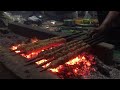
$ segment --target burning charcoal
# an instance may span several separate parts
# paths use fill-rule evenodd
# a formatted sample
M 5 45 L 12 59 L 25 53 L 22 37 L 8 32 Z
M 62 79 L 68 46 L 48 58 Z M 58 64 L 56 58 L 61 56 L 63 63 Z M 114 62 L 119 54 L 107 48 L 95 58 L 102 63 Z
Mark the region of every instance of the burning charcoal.
M 24 46 L 22 46 L 15 50 L 22 49 L 28 47 L 30 47 L 31 45 L 31 47 L 35 45 L 39 45 L 38 44 L 46 42 L 50 40 L 51 39 L 47 39 L 45 40 L 39 41 L 35 43 L 30 43 Z M 57 39 L 59 37 L 53 37 L 55 38 L 50 38 L 53 39 Z
M 61 52 L 57 52 L 57 54 L 55 54 L 55 55 L 53 54 L 54 55 L 54 58 L 52 60 L 51 59 L 41 64 L 39 66 L 41 66 L 48 63 L 54 60 L 57 59 L 69 53 L 69 51 L 71 51 L 71 49 L 75 50 L 76 49 L 76 46 L 72 48 L 69 48 L 66 51 L 64 49 Z M 82 46 L 82 44 L 79 44 L 81 41 L 78 42 L 78 44 L 79 46 Z M 70 47 L 69 45 L 68 47 Z M 72 45 L 72 44 L 71 44 Z M 70 50 L 69 50 L 70 49 Z
M 22 52 L 18 53 L 20 54 L 24 53 L 26 51 L 31 51 L 32 49 L 32 51 L 41 47 L 41 51 L 42 50 L 46 49 L 55 45 L 55 43 L 61 43 L 65 42 L 65 39 L 57 39 L 59 40 L 55 40 L 47 41 L 47 40 L 43 42 L 42 41 L 38 43 L 38 42 L 32 44 L 31 42 L 29 45 L 27 45 L 23 46 L 17 49 L 17 50 L 21 50 L 22 48 Z M 48 40 L 50 40 L 49 38 Z M 26 47 L 27 46 L 29 47 Z M 46 46 L 46 47 L 45 48 L 45 46 Z
M 46 58 L 46 57 L 49 58 L 57 53 L 59 53 L 62 50 L 66 49 L 68 46 L 69 48 L 73 46 L 73 44 L 72 43 L 77 42 L 78 40 L 74 40 L 74 41 L 69 42 L 58 47 L 55 47 L 55 48 L 46 51 L 41 52 L 39 55 L 36 57 L 35 60 L 32 61 L 30 62 L 28 64 L 30 64 L 35 62 L 41 59 L 37 58 L 37 57 L 43 57 L 43 58 Z M 79 41 L 78 43 L 80 43 Z M 64 53 L 64 50 L 63 53 Z M 56 57 L 54 56 L 54 57 Z M 77 44 L 77 43 L 76 43 Z M 59 55 L 58 55 L 59 56 Z M 44 56 L 44 57 L 43 56 Z M 37 58 L 37 59 L 36 58 Z
M 30 47 L 27 47 L 27 45 L 23 46 L 25 48 L 22 48 L 20 47 L 18 50 L 21 48 L 21 49 L 26 49 L 26 53 L 23 54 L 26 55 L 27 58 L 31 58 L 35 55 L 32 54 L 28 55 L 30 53 L 35 53 L 30 51 L 32 50 L 34 51 L 35 49 L 38 50 L 38 48 L 43 47 L 41 48 L 48 51 L 43 51 L 43 53 L 38 54 L 40 55 L 38 59 L 37 57 L 38 60 L 43 59 L 43 56 L 46 57 L 44 61 L 46 61 L 48 65 L 47 65 L 43 67 L 42 65 L 43 68 L 47 70 L 48 68 L 52 73 L 54 70 L 54 73 L 62 78 L 73 79 L 83 78 L 82 77 L 82 75 L 86 75 L 85 74 L 90 72 L 93 69 L 88 67 L 92 67 L 93 63 L 91 57 L 90 58 L 89 54 L 82 54 L 86 56 L 82 58 L 85 59 L 84 62 L 79 62 L 76 63 L 72 62 L 71 64 L 69 60 L 74 58 L 75 57 L 79 58 L 79 56 L 78 55 L 84 50 L 89 47 L 91 47 L 86 43 L 84 43 L 78 40 L 74 40 L 73 42 L 69 42 L 69 45 L 68 43 L 60 46 L 56 49 L 57 48 L 53 48 L 59 45 L 48 46 L 48 44 L 54 43 L 55 40 L 57 42 L 61 40 L 61 42 L 66 40 L 62 38 L 58 38 L 60 39 L 56 39 L 54 40 L 53 38 L 52 42 L 50 39 L 45 41 L 41 44 L 39 41 L 35 43 L 32 43 L 28 45 Z M 29 73 L 30 72 L 26 70 L 25 73 Z M 24 38 L 19 38 L 17 39 L 21 40 Z M 77 68 L 78 68 L 80 69 L 78 70 L 73 70 Z M 62 67 L 61 69 L 59 65 L 62 65 Z M 49 63 L 49 65 L 47 61 L 51 62 Z M 49 46 L 50 49 L 48 49 Z M 53 59 L 55 61 L 52 61 Z M 69 64 L 67 63 L 68 61 L 69 63 Z M 81 61 L 83 61 L 82 60 L 81 58 Z M 34 46 L 35 44 L 35 48 Z M 22 53 L 21 55 L 23 55 Z M 77 60 L 76 58 L 75 60 Z M 87 61 L 86 59 L 88 59 Z M 50 59 L 51 61 L 49 61 Z M 74 65 L 72 64 L 74 63 Z M 47 47 L 47 50 L 46 48 Z M 36 63 L 37 65 L 37 62 Z M 52 67 L 49 67 L 50 66 Z M 86 68 L 87 67 L 89 68 Z
M 48 39 L 44 39 L 46 40 L 39 41 L 35 43 L 31 43 L 24 46 L 22 46 L 15 50 L 20 50 L 20 49 L 24 50 L 20 53 L 18 54 L 21 54 L 25 52 L 23 51 L 32 50 L 41 46 L 41 45 L 45 45 L 43 46 L 48 45 L 52 43 L 59 42 L 60 40 L 61 44 L 63 42 L 63 44 L 66 40 L 61 36 L 59 37 L 55 37 Z M 69 35 L 64 37 L 67 37 L 67 39 L 70 39 L 74 37 L 74 35 L 70 36 L 72 35 Z M 82 33 L 77 33 L 76 32 L 77 36 L 85 35 Z M 46 47 L 45 49 L 47 49 Z M 14 49 L 13 51 L 15 51 Z M 75 36 L 76 38 L 76 35 Z M 63 40 L 64 41 L 62 41 L 62 40 Z M 32 47 L 31 48 L 31 46 L 32 46 Z M 34 47 L 33 48 L 33 46 L 34 46 Z M 52 47 L 52 46 L 51 45 L 51 47 Z
M 86 77 L 82 75 L 86 75 L 87 74 L 82 74 L 84 70 L 85 71 L 84 69 L 86 68 L 82 66 L 84 66 L 84 64 L 82 62 L 78 64 L 70 65 L 70 66 L 66 64 L 64 64 L 62 69 L 60 69 L 58 73 L 55 74 L 59 76 L 59 77 L 65 79 L 63 78 L 68 79 L 83 79 Z M 74 69 L 77 67 L 78 68 L 79 72 L 74 71 Z M 89 72 L 84 72 L 87 73 L 88 73 L 93 69 L 92 68 L 91 66 L 91 70 L 90 68 Z M 80 66 L 81 64 L 81 68 Z M 82 54 L 81 53 L 81 55 L 82 55 Z M 79 69 L 80 69 L 81 70 L 79 70 Z M 81 73 L 81 74 L 80 75 L 80 73 Z
M 63 56 L 63 57 L 58 58 L 58 59 L 53 61 L 50 65 L 42 70 L 41 71 L 47 70 L 49 68 L 56 68 L 58 66 L 63 64 L 68 61 L 72 58 L 73 58 L 74 55 L 78 55 L 78 53 L 79 53 L 83 50 L 91 46 L 87 45 L 83 47 L 74 51 L 75 52 L 68 53 L 68 54 Z

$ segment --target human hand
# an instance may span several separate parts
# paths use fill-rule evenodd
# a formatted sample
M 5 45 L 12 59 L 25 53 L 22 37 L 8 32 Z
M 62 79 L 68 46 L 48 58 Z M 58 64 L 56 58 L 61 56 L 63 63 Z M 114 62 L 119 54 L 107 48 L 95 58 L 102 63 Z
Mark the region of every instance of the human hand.
M 99 28 L 95 28 L 91 30 L 89 30 L 88 35 L 93 38 L 97 37 L 95 36 L 99 36 L 103 34 L 104 34 L 105 29 L 101 27 L 97 27 Z

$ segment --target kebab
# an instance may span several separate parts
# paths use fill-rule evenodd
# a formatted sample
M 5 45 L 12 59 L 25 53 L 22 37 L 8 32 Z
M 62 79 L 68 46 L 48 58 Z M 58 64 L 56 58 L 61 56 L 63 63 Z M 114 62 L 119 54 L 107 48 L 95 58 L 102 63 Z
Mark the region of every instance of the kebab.
M 59 36 L 60 37 L 55 37 L 48 39 L 43 40 L 32 43 L 26 44 L 28 45 L 23 45 L 14 50 L 11 51 L 23 50 L 28 47 L 30 47 L 36 45 L 37 45 L 48 42 L 52 40 L 62 39 L 63 37 L 63 39 L 66 38 L 70 39 L 78 36 L 78 35 L 81 36 L 79 35 L 84 35 L 84 33 L 83 33 L 79 32 L 81 33 L 76 33 L 71 35 L 63 36 L 65 37 Z
M 44 64 L 47 64 L 48 62 L 50 62 L 60 57 L 65 55 L 65 54 L 68 54 L 69 52 L 72 52 L 74 50 L 78 49 L 78 47 L 83 46 L 84 43 L 82 39 L 82 40 L 75 43 L 66 46 L 66 47 L 63 47 L 61 48 L 61 51 L 58 50 L 58 51 L 55 51 L 55 52 L 51 52 L 51 53 L 50 52 L 48 54 L 45 54 L 45 55 L 41 55 L 42 57 L 38 58 L 36 60 L 34 60 L 29 63 L 27 65 L 30 65 L 32 63 L 36 62 L 36 61 L 39 61 L 43 59 L 49 59 L 49 60 L 46 61 L 47 61 L 39 65 L 36 67 L 43 66 Z M 91 39 L 90 37 L 89 39 L 83 40 L 86 41 L 86 42 L 89 41 Z M 55 57 L 53 58 L 53 56 Z M 67 49 L 65 50 L 65 49 Z M 76 41 L 76 40 L 75 40 Z M 59 52 L 58 52 L 59 51 Z M 49 58 L 50 58 L 50 59 Z M 52 58 L 52 59 L 51 59 Z
M 35 45 L 31 47 L 26 47 L 25 49 L 19 50 L 21 52 L 17 53 L 17 54 L 21 54 L 27 52 L 25 51 L 30 51 L 34 50 L 34 52 L 37 48 L 37 52 L 39 50 L 40 51 L 45 50 L 52 47 L 58 46 L 66 42 L 66 39 L 62 38 L 58 37 L 55 38 L 61 38 L 59 39 L 54 39 L 56 40 L 52 39 L 54 40 L 50 39 L 49 40 L 49 41 L 44 42 L 46 43 L 41 43 L 37 45 Z M 78 35 L 68 36 L 70 37 L 66 36 L 64 37 L 69 37 L 67 39 L 69 39 L 77 36 L 84 35 L 86 34 L 82 33 L 78 34 L 80 33 L 76 34 Z M 38 48 L 39 48 L 39 49 L 38 50 Z M 16 55 L 16 54 L 15 54 L 15 55 Z
M 62 49 L 60 48 L 68 45 L 69 45 L 78 41 L 82 39 L 82 38 L 68 42 L 65 44 L 63 44 L 57 47 L 53 47 L 52 49 L 49 49 L 38 54 L 38 56 L 30 60 L 29 61 L 33 60 L 41 56 L 42 55 L 47 54 L 51 52 L 53 52 L 59 49 Z M 88 36 L 87 38 L 83 38 L 83 40 L 89 38 Z M 83 34 L 82 34 L 80 35 L 85 35 Z
M 44 71 L 50 68 L 54 68 L 58 67 L 58 66 L 63 64 L 68 61 L 74 58 L 75 57 L 84 50 L 90 47 L 92 47 L 86 43 L 81 44 L 83 45 L 78 45 L 75 51 L 75 48 L 74 51 L 70 52 L 67 54 L 61 57 L 60 57 L 52 62 L 51 63 L 51 64 L 42 70 L 40 71 Z M 97 41 L 93 43 L 91 43 L 95 40 L 88 42 L 93 44 L 91 45 L 93 45 L 101 41 L 102 39 Z M 98 38 L 99 39 L 102 37 Z
M 80 51 L 81 51 L 89 47 L 89 45 L 86 45 L 86 46 L 76 50 L 73 52 L 67 53 L 69 54 L 62 56 L 64 57 L 59 57 L 59 58 L 50 63 L 50 65 L 46 67 L 42 70 L 40 70 L 40 72 L 44 71 L 50 68 L 55 68 L 59 66 L 60 65 L 62 65 L 66 62 L 74 58 L 76 54 L 77 55 L 78 55 Z
M 53 47 L 53 48 L 42 52 L 38 54 L 38 56 L 33 59 L 29 60 L 30 61 L 42 56 L 46 54 L 52 53 L 50 52 L 55 52 L 56 50 L 59 51 L 65 48 L 65 47 L 70 45 L 82 39 L 80 38 L 81 39 L 74 40 L 61 45 L 57 47 Z M 86 39 L 86 38 L 85 37 L 85 39 Z M 54 53 L 54 54 L 55 54 L 56 53 Z
M 52 49 L 51 49 L 47 51 L 45 51 L 41 53 L 34 59 L 32 60 L 34 61 L 31 61 L 25 65 L 28 65 L 40 60 L 44 59 L 44 58 L 48 59 L 54 55 L 55 55 L 54 58 L 56 58 L 60 56 L 59 53 L 60 51 L 62 53 L 61 51 L 64 51 L 64 49 L 68 48 L 66 47 L 70 48 L 76 45 L 77 44 L 81 43 L 83 41 L 79 41 L 78 43 L 77 41 L 79 40 L 75 40 L 73 41 L 72 41 L 60 46 L 60 47 L 55 48 L 54 50 Z M 65 52 L 63 53 L 64 54 L 65 54 Z M 75 42 L 76 42 L 77 42 L 76 44 Z M 57 54 L 56 55 L 56 53 L 57 53 Z M 38 58 L 37 59 L 37 57 L 38 57 Z
M 30 47 L 27 47 L 21 50 L 18 50 L 22 52 L 18 53 L 16 54 L 21 54 L 26 52 L 27 51 L 34 51 L 32 50 L 36 51 L 35 50 L 39 51 L 37 50 L 41 51 L 49 48 L 57 45 L 65 43 L 66 41 L 66 40 L 62 38 L 57 40 L 52 40 L 48 42 L 42 43 L 37 44 L 39 45 L 34 45 Z
M 47 63 L 48 62 L 52 61 L 52 59 L 56 59 L 57 58 L 63 56 L 65 54 L 69 53 L 69 49 L 73 50 L 77 48 L 77 45 L 81 44 L 83 41 L 84 39 L 85 42 L 90 40 L 92 38 L 86 39 L 89 37 L 85 37 L 87 38 L 84 38 L 82 41 L 81 38 L 76 40 L 71 41 L 65 44 L 60 46 L 61 47 L 58 47 L 53 50 L 53 49 L 46 51 L 43 52 L 39 54 L 36 58 L 32 59 L 33 60 L 24 65 L 29 65 L 36 62 L 41 60 L 44 59 L 51 59 L 47 61 L 46 62 L 39 65 L 40 66 L 41 66 Z M 65 50 L 66 48 L 66 52 Z M 54 58 L 53 57 L 54 55 Z
M 78 47 L 75 45 L 75 44 L 68 47 L 67 48 L 66 50 L 62 50 L 62 51 L 54 55 L 54 58 L 51 59 L 51 58 L 46 61 L 47 62 L 41 63 L 41 64 L 36 67 L 38 67 L 42 66 L 50 62 L 59 58 L 63 56 L 76 49 Z M 81 44 L 81 43 L 82 41 L 79 42 L 80 44 L 78 44 L 82 46 L 84 43 Z M 74 47 L 73 48 L 73 46 L 74 46 Z M 72 47 L 72 48 L 71 49 L 71 47 Z M 69 50 L 69 48 L 70 48 L 70 49 Z
M 53 38 L 42 40 L 40 40 L 34 43 L 30 43 L 25 45 L 21 45 L 23 46 L 19 47 L 15 50 L 12 51 L 15 51 L 27 48 L 28 47 L 34 46 L 35 45 L 39 45 L 40 43 L 44 43 L 50 41 L 51 40 L 55 40 L 61 38 L 59 37 L 53 37 Z

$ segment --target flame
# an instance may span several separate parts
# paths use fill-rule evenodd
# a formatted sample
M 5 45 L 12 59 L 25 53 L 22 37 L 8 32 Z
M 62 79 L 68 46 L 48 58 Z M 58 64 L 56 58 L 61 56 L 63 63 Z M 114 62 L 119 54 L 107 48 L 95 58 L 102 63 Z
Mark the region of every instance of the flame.
M 24 43 L 20 44 L 14 45 L 9 49 L 13 50 L 17 50 L 20 46 L 24 45 Z
M 20 53 L 22 51 L 15 51 L 16 53 Z
M 19 47 L 17 46 L 12 46 L 11 49 L 13 50 L 15 50 Z
M 52 68 L 54 69 L 50 69 L 50 71 L 55 72 L 59 72 L 59 68 Z
M 34 62 L 38 65 L 41 64 L 47 61 L 46 59 L 43 59 L 37 62 Z M 47 65 L 41 66 L 44 68 L 50 65 L 51 61 L 50 63 L 45 64 Z
M 40 47 L 40 50 L 39 48 L 36 50 L 26 52 L 28 53 L 22 54 L 20 55 L 22 56 L 28 59 L 28 60 L 34 58 L 40 53 L 46 50 L 51 49 L 58 46 L 62 45 L 64 43 L 60 42 L 62 43 L 57 43 L 49 45 L 50 46 L 43 47 L 42 51 Z M 16 50 L 15 53 L 20 53 L 21 51 L 16 49 L 20 48 L 18 47 L 25 45 L 25 43 L 21 42 L 23 43 L 16 45 L 14 45 L 9 49 L 13 51 L 14 50 Z M 36 37 L 31 39 L 31 43 L 34 43 L 39 41 Z
M 50 49 L 54 48 L 49 46 L 42 49 L 42 50 L 38 48 L 38 49 L 31 52 L 32 51 L 30 51 L 25 54 L 21 54 L 22 56 L 28 59 L 34 58 L 37 57 L 38 54 L 46 50 L 48 50 L 48 48 Z M 56 47 L 61 45 L 63 44 L 57 43 L 59 44 L 55 44 L 52 46 Z M 22 52 L 20 51 L 14 51 L 17 53 Z M 51 48 L 49 48 L 49 47 L 50 47 Z
M 33 43 L 40 41 L 35 37 L 36 38 L 32 38 L 31 41 Z
M 46 59 L 43 59 L 34 63 L 37 63 L 35 64 L 39 65 L 47 61 Z M 55 72 L 59 72 L 58 68 L 53 68 L 55 69 L 50 69 L 50 71 Z M 41 66 L 44 68 L 49 66 L 51 62 L 49 63 L 45 64 L 47 65 Z
M 77 68 L 73 69 L 74 74 L 75 73 L 78 73 L 79 69 Z
M 56 68 L 52 68 L 48 70 L 54 72 L 59 72 L 59 68 L 60 69 L 64 66 L 60 65 L 60 66 Z M 36 65 L 39 65 L 47 61 L 46 59 L 43 59 L 34 63 L 38 64 Z M 51 62 L 49 63 L 48 63 L 41 67 L 43 67 L 44 68 L 49 66 Z

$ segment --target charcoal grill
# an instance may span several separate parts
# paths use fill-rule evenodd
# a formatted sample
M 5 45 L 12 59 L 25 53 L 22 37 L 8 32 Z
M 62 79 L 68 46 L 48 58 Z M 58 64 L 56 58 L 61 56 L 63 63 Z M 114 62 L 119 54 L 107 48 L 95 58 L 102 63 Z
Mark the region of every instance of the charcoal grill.
M 43 68 L 39 65 L 39 68 L 36 68 L 36 65 L 34 63 L 37 58 L 33 58 L 32 62 L 25 62 L 27 61 L 25 57 L 23 57 L 19 54 L 14 53 L 16 52 L 11 52 L 8 47 L 0 46 L 0 51 L 1 59 L 0 63 L 1 62 L 10 70 L 16 75 L 21 78 L 24 79 L 61 79 L 58 76 L 46 70 L 42 70 Z M 108 59 L 110 64 L 112 60 L 113 50 L 113 45 L 110 45 L 106 43 L 102 43 L 100 39 L 97 40 L 92 43 L 90 41 L 89 44 L 93 45 L 92 47 L 90 46 L 92 49 L 92 51 L 90 50 L 92 52 L 95 52 L 95 59 L 97 62 L 98 71 L 97 71 L 91 75 L 87 76 L 89 78 L 94 79 L 99 78 L 103 79 L 115 78 L 120 78 L 120 74 L 119 70 L 118 70 L 114 68 L 109 67 L 105 64 L 103 64 L 108 62 L 108 60 L 106 62 L 105 59 Z M 87 35 L 80 32 L 79 34 L 75 34 L 70 36 L 66 36 L 66 35 L 61 33 L 49 32 L 45 30 L 43 30 L 39 28 L 34 28 L 30 26 L 16 23 L 9 23 L 8 27 L 11 31 L 15 33 L 15 35 L 19 34 L 21 36 L 19 37 L 24 37 L 30 39 L 28 38 L 36 37 L 42 40 L 54 37 L 62 37 L 66 38 L 67 41 L 65 42 L 76 41 L 83 40 L 85 39 L 85 42 L 88 43 L 88 41 L 86 41 L 90 39 L 88 39 L 83 38 Z M 100 55 L 99 50 L 100 49 L 104 51 L 105 51 L 103 55 L 102 52 Z M 88 45 L 89 48 L 89 45 L 87 44 L 83 44 L 83 46 Z M 81 38 L 78 38 L 78 36 L 81 36 Z M 107 45 L 111 47 L 104 46 Z M 80 43 L 81 42 L 77 43 L 79 45 Z M 84 48 L 83 51 L 86 51 Z M 40 70 L 41 70 L 43 71 L 41 73 Z M 115 75 L 111 74 L 111 73 L 115 73 L 113 74 Z M 24 53 L 23 51 L 21 54 Z M 118 74 L 119 75 L 116 75 L 114 74 Z M 100 59 L 100 60 L 98 59 L 99 57 Z M 101 43 L 99 43 L 100 41 Z M 79 51 L 78 53 L 80 53 Z M 54 52 L 53 54 L 55 54 Z M 23 41 L 23 38 L 22 39 Z M 112 57 L 109 57 L 110 56 Z M 82 76 L 81 77 L 82 79 Z

